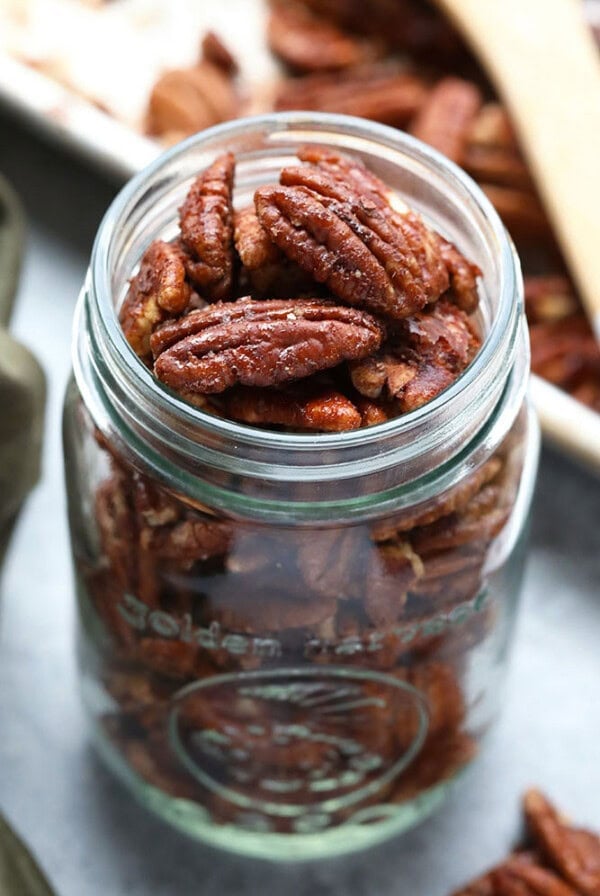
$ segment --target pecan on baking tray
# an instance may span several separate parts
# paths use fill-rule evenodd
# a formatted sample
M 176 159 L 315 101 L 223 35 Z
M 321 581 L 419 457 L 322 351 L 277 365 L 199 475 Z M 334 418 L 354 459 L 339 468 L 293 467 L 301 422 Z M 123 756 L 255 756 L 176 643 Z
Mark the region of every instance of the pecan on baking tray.
M 430 3 L 423 0 L 299 0 L 303 5 L 322 17 L 358 34 L 372 35 L 383 41 L 391 51 L 402 50 L 440 62 L 461 61 L 466 53 L 464 44 L 447 19 Z
M 426 101 L 411 123 L 410 132 L 415 136 L 441 152 L 457 163 L 461 162 L 467 141 L 469 130 L 482 104 L 482 95 L 478 88 L 471 82 L 452 77 L 448 77 L 439 81 L 430 93 Z
M 226 300 L 231 298 L 234 259 L 232 194 L 234 171 L 234 158 L 232 153 L 225 153 L 214 161 L 193 183 L 180 210 L 181 241 L 190 256 L 186 263 L 188 276 L 202 297 L 210 301 Z
M 201 42 L 201 59 L 221 70 L 228 76 L 233 76 L 237 74 L 239 70 L 237 61 L 229 49 L 223 42 L 221 38 L 214 31 L 207 31 Z
M 154 329 L 169 316 L 180 314 L 184 311 L 191 297 L 191 289 L 186 280 L 185 253 L 175 244 L 155 240 L 146 251 L 141 261 L 138 273 L 131 279 L 129 287 L 119 313 L 120 323 L 125 336 L 136 354 L 143 359 L 148 359 L 150 355 L 150 336 Z
M 524 797 L 524 810 L 528 829 L 535 844 L 549 864 L 580 893 L 586 896 L 597 896 L 600 892 L 600 836 L 587 830 L 576 828 L 567 823 L 543 794 L 536 790 L 530 790 Z
M 288 0 L 282 2 L 272 3 L 267 28 L 267 42 L 272 52 L 291 69 L 298 72 L 325 71 L 334 71 L 349 68 L 371 61 L 381 54 L 382 49 L 373 42 L 348 33 L 326 20 L 313 15 L 305 8 Z
M 191 67 L 168 70 L 159 77 L 151 92 L 146 117 L 146 133 L 158 137 L 166 143 L 173 143 L 210 126 L 235 118 L 239 112 L 240 104 L 234 85 L 228 73 L 223 70 L 223 65 L 205 61 Z
M 299 109 L 338 113 L 361 117 L 398 127 L 405 127 L 421 107 L 427 97 L 428 89 L 427 83 L 422 77 L 397 67 L 374 65 L 366 66 L 340 73 L 311 75 L 301 78 L 288 79 L 282 83 L 277 92 L 274 103 L 276 111 Z
M 537 276 L 526 276 L 524 280 L 524 292 L 526 312 L 530 326 L 540 323 L 548 323 L 563 320 L 577 313 L 580 307 L 571 284 L 566 276 L 558 275 L 541 275 Z
M 377 349 L 384 335 L 382 326 L 368 313 L 317 299 L 255 301 L 244 299 L 234 303 L 218 304 L 201 311 L 194 311 L 185 317 L 161 328 L 153 335 L 152 348 L 156 359 L 154 369 L 158 378 L 172 388 L 208 394 L 221 392 L 236 384 L 264 387 L 297 380 L 349 360 L 365 357 Z
M 530 333 L 533 371 L 553 383 L 571 392 L 575 392 L 586 382 L 596 387 L 596 395 L 600 390 L 600 351 L 589 323 L 584 314 L 581 312 L 563 319 L 533 324 Z M 590 401 L 591 407 L 598 406 L 596 402 Z
M 554 246 L 554 237 L 546 214 L 537 195 L 531 191 L 482 181 L 479 185 L 493 205 L 513 238 L 519 243 L 525 245 L 540 243 Z

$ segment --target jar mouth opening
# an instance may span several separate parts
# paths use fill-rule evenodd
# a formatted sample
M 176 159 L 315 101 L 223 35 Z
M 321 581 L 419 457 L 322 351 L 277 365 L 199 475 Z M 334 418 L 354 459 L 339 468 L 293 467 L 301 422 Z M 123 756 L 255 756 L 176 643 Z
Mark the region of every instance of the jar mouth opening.
M 379 440 L 420 430 L 467 392 L 475 390 L 484 368 L 495 368 L 506 377 L 517 338 L 519 314 L 519 272 L 512 245 L 504 227 L 491 203 L 470 177 L 442 155 L 409 135 L 387 126 L 344 115 L 307 112 L 286 112 L 251 117 L 215 126 L 189 138 L 160 156 L 126 185 L 110 206 L 102 222 L 92 250 L 90 295 L 92 300 L 91 321 L 95 337 L 107 345 L 113 361 L 122 376 L 134 382 L 148 404 L 168 409 L 170 417 L 187 433 L 194 430 L 255 449 L 267 448 L 299 453 L 320 448 L 345 449 L 368 445 Z M 358 150 L 363 143 L 404 155 L 441 176 L 472 212 L 486 224 L 486 238 L 499 260 L 499 273 L 497 309 L 478 354 L 451 386 L 423 406 L 380 424 L 343 433 L 290 433 L 254 427 L 212 415 L 184 401 L 155 378 L 134 353 L 122 332 L 113 300 L 112 267 L 113 251 L 124 223 L 135 210 L 150 180 L 159 181 L 168 169 L 173 172 L 179 162 L 200 146 L 220 143 L 222 152 L 229 142 L 253 132 L 258 132 L 264 144 L 276 151 L 283 141 L 318 142 L 329 134 L 343 132 L 346 141 L 340 149 L 352 153 L 353 140 Z

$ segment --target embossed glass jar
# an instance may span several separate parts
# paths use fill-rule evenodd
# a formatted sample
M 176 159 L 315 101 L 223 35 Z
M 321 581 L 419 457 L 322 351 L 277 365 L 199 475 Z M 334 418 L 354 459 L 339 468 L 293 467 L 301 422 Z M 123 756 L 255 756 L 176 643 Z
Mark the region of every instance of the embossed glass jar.
M 522 573 L 525 529 L 537 464 L 538 432 L 526 401 L 529 357 L 518 262 L 496 214 L 472 181 L 432 150 L 391 129 L 348 117 L 293 113 L 239 121 L 205 132 L 170 151 L 132 181 L 113 202 L 98 234 L 75 325 L 74 378 L 67 392 L 65 419 L 66 477 L 79 606 L 79 657 L 84 699 L 99 751 L 140 800 L 191 835 L 238 852 L 285 859 L 323 856 L 361 848 L 409 827 L 437 806 L 452 782 L 474 757 L 497 708 Z M 153 378 L 126 344 L 115 313 L 136 263 L 152 239 L 174 237 L 178 208 L 194 176 L 227 148 L 237 154 L 236 204 L 247 203 L 257 186 L 273 180 L 305 142 L 321 143 L 356 154 L 483 270 L 479 325 L 486 338 L 477 358 L 451 387 L 420 409 L 385 424 L 342 434 L 299 434 L 260 430 L 213 416 L 182 401 Z

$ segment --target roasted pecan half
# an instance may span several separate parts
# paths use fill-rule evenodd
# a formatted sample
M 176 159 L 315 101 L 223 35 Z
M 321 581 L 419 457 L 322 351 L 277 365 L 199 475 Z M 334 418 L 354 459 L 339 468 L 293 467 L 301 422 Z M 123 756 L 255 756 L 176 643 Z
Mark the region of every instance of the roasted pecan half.
M 399 213 L 377 193 L 361 193 L 352 183 L 339 177 L 335 169 L 309 165 L 283 169 L 281 175 L 282 187 L 261 187 L 254 196 L 259 219 L 273 241 L 294 261 L 346 302 L 395 318 L 405 317 L 438 298 L 449 287 L 449 274 L 443 261 L 436 234 L 427 229 L 419 217 L 411 212 Z
M 429 716 L 428 737 L 436 736 L 445 730 L 457 729 L 463 721 L 465 714 L 465 701 L 456 672 L 448 663 L 434 662 L 418 663 L 408 670 L 402 669 L 394 675 L 408 682 L 427 698 Z
M 450 287 L 446 296 L 462 310 L 469 314 L 473 313 L 479 305 L 479 297 L 477 283 L 477 278 L 481 275 L 481 271 L 477 265 L 465 258 L 453 244 L 438 235 L 441 253 L 450 277 Z
M 142 258 L 138 273 L 131 279 L 128 291 L 119 312 L 119 318 L 125 337 L 138 356 L 145 360 L 151 356 L 150 347 L 150 337 L 154 329 L 168 317 L 182 313 L 187 306 L 191 296 L 191 289 L 186 280 L 185 253 L 175 244 L 155 240 L 149 247 Z
M 146 121 L 146 131 L 151 135 L 163 137 L 170 143 L 210 126 L 234 118 L 239 110 L 239 101 L 231 80 L 221 69 L 212 64 L 205 62 L 189 68 L 171 70 L 164 73 L 155 84 L 150 97 Z
M 461 165 L 477 181 L 525 190 L 533 190 L 533 185 L 530 173 L 523 159 L 517 151 L 501 147 L 470 145 L 466 145 L 461 160 Z
M 399 323 L 398 328 L 384 351 L 351 365 L 351 375 L 353 384 L 360 393 L 372 399 L 382 396 L 396 400 L 401 412 L 410 411 L 429 401 L 450 385 L 471 361 L 480 345 L 480 341 L 465 313 L 448 301 L 440 300 L 429 309 L 412 316 Z
M 228 416 L 239 421 L 254 425 L 278 425 L 293 429 L 326 432 L 338 432 L 358 429 L 363 423 L 363 417 L 360 411 L 348 397 L 332 389 L 284 390 L 239 388 L 232 391 L 224 396 L 223 400 Z
M 233 153 L 225 153 L 214 161 L 193 183 L 180 210 L 180 226 L 182 243 L 191 256 L 186 265 L 188 275 L 202 296 L 210 301 L 226 300 L 231 298 L 234 260 L 232 191 L 235 163 Z
M 399 127 L 406 126 L 425 101 L 428 90 L 426 83 L 420 76 L 399 69 L 379 66 L 368 66 L 361 69 L 353 69 L 347 72 L 290 79 L 282 84 L 275 99 L 275 110 L 303 109 L 353 115 Z
M 494 896 L 578 896 L 579 891 L 573 889 L 551 871 L 537 865 L 524 862 L 509 862 L 492 872 L 491 879 Z
M 578 892 L 587 896 L 597 896 L 600 892 L 600 836 L 589 831 L 572 827 L 564 821 L 554 807 L 543 794 L 536 790 L 531 790 L 525 795 L 524 802 L 525 817 L 533 840 L 550 865 L 570 883 Z
M 485 485 L 496 477 L 502 468 L 502 461 L 497 457 L 492 457 L 460 483 L 447 492 L 428 502 L 426 507 L 422 510 L 413 510 L 389 520 L 385 520 L 375 524 L 371 532 L 372 539 L 379 542 L 395 539 L 400 533 L 407 532 L 411 529 L 431 524 L 442 517 L 466 508 L 471 500 Z
M 314 293 L 316 284 L 309 274 L 297 265 L 291 262 L 273 242 L 260 222 L 253 205 L 234 212 L 234 243 L 242 264 L 242 273 L 246 274 L 254 292 L 262 296 L 293 297 Z
M 410 126 L 410 132 L 457 163 L 461 163 L 467 142 L 469 131 L 483 102 L 480 90 L 471 82 L 453 77 L 447 77 L 438 82 Z
M 306 534 L 302 538 L 298 554 L 298 562 L 305 581 L 310 590 L 329 598 L 344 600 L 361 597 L 364 591 L 365 562 L 368 545 L 362 532 L 356 528 L 350 528 L 345 530 L 339 529 L 324 530 Z
M 405 603 L 407 593 L 414 585 L 423 573 L 423 564 L 408 541 L 379 545 L 370 555 L 364 599 L 364 608 L 369 619 L 377 628 L 388 626 L 397 620 Z
M 277 56 L 291 69 L 298 72 L 333 71 L 353 67 L 373 60 L 381 54 L 381 50 L 373 41 L 367 41 L 340 29 L 330 22 L 314 15 L 300 5 L 284 0 L 284 2 L 273 3 L 267 27 L 267 41 L 272 52 Z
M 349 360 L 366 357 L 378 348 L 384 335 L 381 325 L 367 313 L 319 299 L 275 300 L 260 302 L 243 299 L 233 303 L 216 305 L 201 311 L 196 311 L 162 328 L 153 335 L 152 347 L 156 360 L 154 368 L 156 376 L 172 388 L 201 393 L 218 393 L 236 384 L 264 387 L 297 380 Z
M 426 556 L 478 542 L 488 542 L 498 535 L 507 521 L 508 510 L 502 505 L 500 487 L 492 482 L 482 488 L 469 502 L 463 510 L 439 519 L 433 523 L 416 529 L 411 533 L 411 542 L 420 555 Z
M 317 167 L 342 185 L 350 186 L 361 196 L 368 194 L 370 199 L 377 203 L 381 211 L 386 217 L 390 217 L 390 205 L 394 213 L 390 220 L 396 226 L 400 226 L 397 217 L 407 215 L 408 211 L 402 200 L 389 189 L 386 184 L 357 160 L 327 148 L 307 145 L 299 150 L 298 155 L 300 159 Z M 423 240 L 423 252 L 422 259 L 425 270 L 432 262 L 432 258 L 439 253 L 450 277 L 450 288 L 447 295 L 461 308 L 471 314 L 478 305 L 477 279 L 481 274 L 480 269 L 473 263 L 467 260 L 454 245 L 435 232 L 427 231 L 426 239 L 421 236 Z M 284 175 L 281 182 L 286 182 Z
M 481 181 L 480 186 L 494 206 L 514 240 L 519 243 L 528 245 L 535 244 L 541 241 L 553 246 L 554 239 L 548 219 L 538 197 L 531 191 Z
M 343 27 L 359 34 L 373 35 L 381 39 L 392 50 L 400 50 L 424 56 L 429 61 L 463 61 L 466 51 L 464 44 L 450 24 L 447 18 L 431 5 L 420 0 L 301 0 L 302 4 Z
M 521 868 L 539 868 L 539 857 L 534 853 L 522 851 L 511 854 L 506 861 L 487 872 L 452 894 L 452 896 L 500 896 L 500 891 L 497 887 L 498 883 L 497 872 L 507 872 L 518 877 Z M 516 892 L 520 896 L 529 896 L 530 892 L 524 883 Z M 544 896 L 545 890 L 539 890 L 540 896 Z M 535 894 L 539 892 L 534 889 Z
M 491 102 L 484 105 L 469 129 L 468 140 L 470 146 L 500 148 L 507 150 L 517 151 L 518 145 L 510 119 L 505 109 L 498 102 Z
M 538 374 L 553 383 L 570 391 L 583 380 L 589 378 L 600 383 L 600 350 L 588 322 L 583 313 L 578 313 L 563 320 L 534 324 L 531 328 L 532 369 Z

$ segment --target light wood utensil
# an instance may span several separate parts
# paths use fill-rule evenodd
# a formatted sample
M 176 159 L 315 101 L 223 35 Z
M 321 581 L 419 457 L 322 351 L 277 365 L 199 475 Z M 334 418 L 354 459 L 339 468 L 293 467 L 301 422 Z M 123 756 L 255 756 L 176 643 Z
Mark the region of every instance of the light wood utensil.
M 600 341 L 600 56 L 584 18 L 582 0 L 436 0 L 437 4 L 454 22 L 483 64 L 509 111 L 569 268 L 597 337 Z

